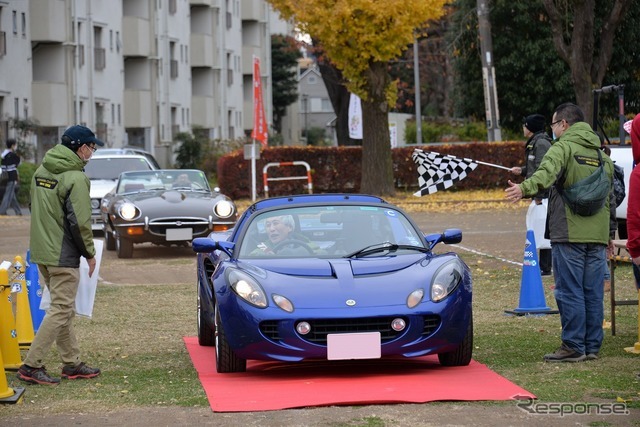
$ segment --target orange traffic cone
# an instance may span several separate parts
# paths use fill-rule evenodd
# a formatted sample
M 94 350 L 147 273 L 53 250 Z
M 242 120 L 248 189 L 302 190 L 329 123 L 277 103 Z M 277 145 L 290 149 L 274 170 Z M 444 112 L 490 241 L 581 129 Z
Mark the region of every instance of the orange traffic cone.
M 0 351 L 0 404 L 7 403 L 15 403 L 19 402 L 23 393 L 25 389 L 21 387 L 14 388 L 8 387 L 4 366 L 2 358 L 2 354 Z
M 9 278 L 8 269 L 11 268 L 11 262 L 5 261 L 0 264 L 0 352 L 2 353 L 4 370 L 17 370 L 21 364 L 21 359 L 17 334 L 15 316 L 17 297 L 11 293 L 11 287 L 9 283 Z
M 11 282 L 12 287 L 17 296 L 16 325 L 19 347 L 22 349 L 28 349 L 34 338 L 34 332 L 28 293 L 28 289 L 26 285 L 25 264 L 21 256 L 15 256 L 13 265 L 15 277 Z
M 517 315 L 533 314 L 537 315 L 546 314 L 557 314 L 559 311 L 551 309 L 546 305 L 541 275 L 538 261 L 536 244 L 533 230 L 528 230 L 525 244 L 519 304 L 518 308 L 504 312 Z

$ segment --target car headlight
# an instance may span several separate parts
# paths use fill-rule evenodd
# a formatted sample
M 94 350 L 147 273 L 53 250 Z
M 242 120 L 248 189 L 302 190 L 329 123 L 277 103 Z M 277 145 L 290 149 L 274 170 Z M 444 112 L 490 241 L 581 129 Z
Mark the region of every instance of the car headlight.
M 128 203 L 124 203 L 119 207 L 118 212 L 121 217 L 126 220 L 131 220 L 135 218 L 137 213 L 137 209 L 135 205 L 127 202 Z
M 461 281 L 463 276 L 462 265 L 459 261 L 453 260 L 440 267 L 432 279 L 431 288 L 431 299 L 434 303 L 442 300 L 452 293 Z
M 267 301 L 265 293 L 257 282 L 250 275 L 237 270 L 233 269 L 228 271 L 227 275 L 228 282 L 235 293 L 247 302 L 257 307 L 262 308 L 267 307 Z
M 91 199 L 91 206 L 92 210 L 94 210 L 99 209 L 100 205 L 100 199 Z
M 214 206 L 213 211 L 219 218 L 228 218 L 233 214 L 234 210 L 234 204 L 226 200 L 221 200 Z
M 422 300 L 424 296 L 424 289 L 420 288 L 415 290 L 410 294 L 409 295 L 407 299 L 407 305 L 409 308 L 413 308 L 419 304 Z

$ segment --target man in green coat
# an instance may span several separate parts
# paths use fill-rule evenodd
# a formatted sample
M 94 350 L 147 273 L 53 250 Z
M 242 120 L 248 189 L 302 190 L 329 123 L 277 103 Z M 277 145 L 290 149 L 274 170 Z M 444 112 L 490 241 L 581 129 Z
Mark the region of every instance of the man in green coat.
M 603 282 L 606 266 L 606 251 L 613 251 L 612 240 L 616 228 L 614 195 L 612 190 L 613 164 L 607 155 L 598 155 L 601 144 L 599 138 L 584 120 L 584 113 L 577 105 L 565 103 L 556 108 L 551 125 L 554 137 L 558 139 L 547 152 L 540 166 L 532 176 L 518 185 L 509 180 L 509 187 L 505 190 L 507 198 L 515 202 L 523 197 L 532 196 L 544 189 L 550 188 L 548 237 L 551 242 L 555 287 L 554 293 L 561 318 L 562 332 L 562 344 L 556 352 L 544 355 L 544 360 L 548 362 L 574 362 L 597 359 L 603 339 Z M 584 216 L 574 213 L 564 201 L 557 188 L 567 188 L 590 175 L 600 166 L 602 161 L 608 178 L 609 197 L 601 208 L 592 215 Z
M 73 327 L 73 319 L 75 315 L 75 300 L 79 282 L 80 257 L 86 258 L 89 268 L 89 277 L 93 274 L 96 264 L 91 223 L 90 182 L 83 169 L 97 147 L 104 145 L 91 130 L 83 126 L 76 125 L 67 129 L 62 137 L 61 142 L 46 153 L 42 163 L 34 173 L 31 185 L 31 216 L 30 239 L 31 262 L 38 264 L 39 270 L 51 295 L 50 307 L 39 328 L 23 364 L 18 370 L 17 377 L 26 383 L 56 385 L 60 379 L 49 376 L 42 362 L 55 341 L 63 363 L 62 378 L 70 379 L 91 378 L 99 375 L 100 369 L 90 367 L 80 361 L 80 353 Z

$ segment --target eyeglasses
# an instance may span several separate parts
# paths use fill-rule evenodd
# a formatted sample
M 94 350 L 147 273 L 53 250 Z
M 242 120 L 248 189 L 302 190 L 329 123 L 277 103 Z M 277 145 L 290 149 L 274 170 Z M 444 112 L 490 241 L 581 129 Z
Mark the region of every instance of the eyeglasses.
M 88 148 L 92 150 L 92 152 L 94 152 L 98 149 L 94 146 L 86 144 Z
M 565 120 L 563 119 L 559 119 L 561 120 L 558 120 L 554 122 L 551 123 L 550 126 L 552 128 L 557 124 Z

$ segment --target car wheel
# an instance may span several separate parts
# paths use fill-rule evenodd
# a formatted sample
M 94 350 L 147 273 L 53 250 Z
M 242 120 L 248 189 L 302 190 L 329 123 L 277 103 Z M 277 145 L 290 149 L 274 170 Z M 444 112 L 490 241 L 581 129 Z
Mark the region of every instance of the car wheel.
M 618 227 L 618 231 L 619 239 L 624 240 L 628 239 L 627 224 L 626 219 L 617 218 Z
M 246 372 L 246 360 L 237 357 L 227 342 L 224 328 L 220 319 L 218 304 L 216 302 L 215 307 L 215 330 L 216 366 L 217 372 L 221 373 Z
M 202 303 L 201 290 L 200 284 L 198 284 L 197 305 L 197 329 L 198 339 L 199 345 L 204 346 L 215 346 L 215 328 L 210 323 L 207 319 L 207 314 Z
M 457 349 L 451 352 L 443 353 L 438 354 L 438 358 L 441 365 L 446 366 L 465 366 L 469 364 L 472 358 L 473 342 L 473 320 L 471 316 L 469 323 L 467 332 L 462 342 Z
M 133 243 L 131 240 L 125 239 L 118 235 L 116 238 L 116 249 L 118 258 L 131 258 L 133 254 Z
M 105 228 L 104 227 L 103 233 L 104 231 L 104 236 L 105 246 L 106 250 L 113 251 L 116 249 L 116 243 L 114 238 L 112 232 L 111 232 Z

